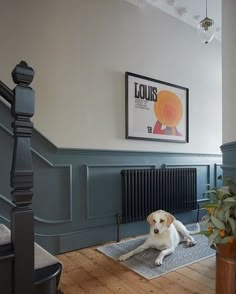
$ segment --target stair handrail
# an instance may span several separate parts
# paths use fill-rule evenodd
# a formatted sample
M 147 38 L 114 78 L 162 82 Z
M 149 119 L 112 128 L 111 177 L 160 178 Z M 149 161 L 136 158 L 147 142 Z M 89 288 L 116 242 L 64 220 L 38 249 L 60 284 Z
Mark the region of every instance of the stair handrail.
M 14 95 L 13 91 L 9 88 L 0 80 L 0 96 L 1 96 L 11 104 L 13 103 Z

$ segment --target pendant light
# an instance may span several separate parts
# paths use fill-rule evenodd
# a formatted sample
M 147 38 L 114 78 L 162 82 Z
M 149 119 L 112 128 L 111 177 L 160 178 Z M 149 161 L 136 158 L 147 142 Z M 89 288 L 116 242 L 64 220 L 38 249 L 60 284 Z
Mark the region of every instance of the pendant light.
M 201 40 L 206 44 L 207 44 L 213 39 L 216 29 L 215 22 L 211 19 L 207 17 L 207 0 L 206 1 L 206 17 L 200 22 L 198 26 L 198 30 Z

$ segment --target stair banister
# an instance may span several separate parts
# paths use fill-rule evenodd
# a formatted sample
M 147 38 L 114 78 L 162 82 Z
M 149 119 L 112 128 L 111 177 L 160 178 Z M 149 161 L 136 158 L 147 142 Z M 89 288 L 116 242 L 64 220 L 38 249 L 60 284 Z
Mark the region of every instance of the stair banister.
M 13 103 L 14 94 L 13 91 L 11 91 L 1 80 L 0 83 L 0 96 L 1 96 L 11 104 Z
M 11 104 L 11 111 L 13 119 L 12 125 L 14 137 L 14 142 L 13 157 L 11 171 L 11 184 L 12 190 L 11 192 L 12 200 L 15 205 L 11 212 L 11 241 L 13 251 L 16 257 L 14 261 L 13 272 L 13 294 L 34 293 L 34 231 L 33 212 L 31 207 L 33 194 L 32 190 L 33 184 L 33 175 L 31 149 L 31 139 L 33 124 L 30 120 L 34 113 L 34 92 L 30 85 L 34 76 L 34 70 L 28 66 L 26 62 L 22 61 L 16 66 L 12 72 L 12 76 L 13 80 L 16 85 L 13 91 L 8 88 L 4 83 L 0 82 L 0 95 Z

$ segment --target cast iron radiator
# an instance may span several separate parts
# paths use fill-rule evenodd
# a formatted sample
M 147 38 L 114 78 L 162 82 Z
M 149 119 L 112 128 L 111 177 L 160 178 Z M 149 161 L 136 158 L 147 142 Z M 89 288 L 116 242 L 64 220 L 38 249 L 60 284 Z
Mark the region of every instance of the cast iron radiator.
M 163 168 L 161 169 L 135 169 L 123 170 L 121 171 L 122 179 L 122 209 L 121 222 L 126 223 L 138 221 L 145 219 L 152 211 L 161 209 L 173 213 L 195 209 L 197 206 L 197 190 L 196 175 L 197 173 L 196 168 Z

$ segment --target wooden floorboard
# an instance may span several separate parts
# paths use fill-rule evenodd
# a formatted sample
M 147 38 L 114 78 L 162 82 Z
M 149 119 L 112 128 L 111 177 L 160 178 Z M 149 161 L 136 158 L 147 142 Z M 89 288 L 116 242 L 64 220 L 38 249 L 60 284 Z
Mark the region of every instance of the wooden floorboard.
M 64 268 L 60 286 L 65 294 L 110 294 L 114 293 L 129 294 L 155 293 L 160 294 L 215 294 L 215 257 L 211 257 L 202 261 L 192 264 L 151 280 L 147 280 L 98 251 L 93 247 L 70 252 L 56 256 L 63 262 Z

